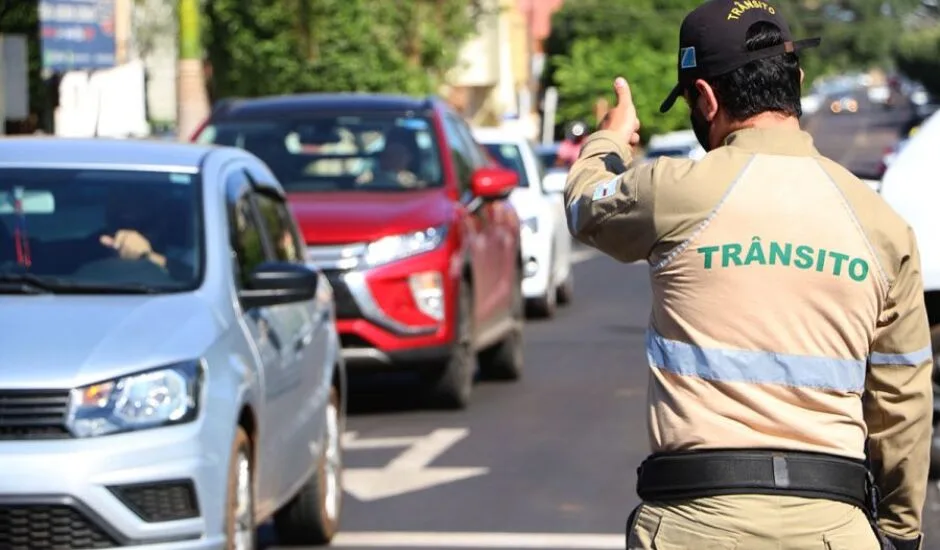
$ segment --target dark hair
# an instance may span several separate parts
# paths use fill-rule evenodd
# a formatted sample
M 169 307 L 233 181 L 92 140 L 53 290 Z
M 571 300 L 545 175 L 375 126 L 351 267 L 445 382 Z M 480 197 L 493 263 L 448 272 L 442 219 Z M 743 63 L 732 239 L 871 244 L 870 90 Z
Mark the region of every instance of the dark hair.
M 753 61 L 729 73 L 705 80 L 711 85 L 722 108 L 732 120 L 741 121 L 765 112 L 775 112 L 798 117 L 802 116 L 801 101 L 801 84 L 799 60 L 797 53 L 786 53 L 780 55 Z M 746 49 L 754 50 L 783 43 L 783 35 L 777 26 L 767 22 L 757 22 L 747 30 Z M 698 91 L 693 86 L 689 95 L 693 102 L 698 99 Z

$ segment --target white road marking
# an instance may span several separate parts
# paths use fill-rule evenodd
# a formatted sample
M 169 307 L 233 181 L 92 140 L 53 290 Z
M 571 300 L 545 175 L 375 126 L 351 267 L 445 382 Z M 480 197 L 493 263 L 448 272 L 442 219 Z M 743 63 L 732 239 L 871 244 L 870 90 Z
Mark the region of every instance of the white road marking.
M 569 550 L 567 549 L 592 550 L 624 549 L 626 542 L 624 534 L 561 534 L 539 533 L 482 533 L 460 532 L 340 532 L 330 544 L 335 547 L 396 547 L 417 548 L 421 547 L 495 549 L 522 549 Z
M 366 439 L 358 440 L 358 432 L 345 432 L 343 438 L 343 446 L 346 450 L 369 449 L 378 449 L 402 447 L 406 447 L 414 444 L 421 440 L 421 436 L 415 437 L 394 437 Z
M 383 468 L 346 468 L 343 477 L 344 490 L 361 501 L 371 501 L 400 495 L 479 476 L 489 472 L 488 468 L 475 467 L 453 468 L 429 468 L 429 464 L 469 434 L 469 430 L 461 428 L 451 429 L 439 429 L 425 436 L 358 439 L 355 432 L 344 433 L 344 442 L 346 450 L 407 447 L 403 452 Z

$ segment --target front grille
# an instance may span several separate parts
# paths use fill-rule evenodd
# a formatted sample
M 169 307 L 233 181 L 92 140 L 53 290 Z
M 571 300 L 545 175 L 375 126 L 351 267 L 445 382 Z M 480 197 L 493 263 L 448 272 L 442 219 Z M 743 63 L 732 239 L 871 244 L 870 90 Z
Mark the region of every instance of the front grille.
M 333 289 L 336 312 L 337 319 L 358 319 L 363 317 L 354 299 L 347 286 L 341 279 L 343 272 L 339 271 L 330 270 L 324 272 Z
M 7 550 L 77 550 L 113 548 L 119 544 L 102 529 L 80 511 L 68 505 L 0 505 L 0 549 Z
M 130 509 L 146 522 L 162 522 L 193 518 L 199 516 L 199 509 L 194 484 L 188 480 L 174 480 L 163 482 L 116 486 L 109 487 L 110 491 Z
M 0 440 L 45 439 L 58 439 L 70 437 L 66 427 L 66 422 L 69 400 L 69 390 L 0 390 Z

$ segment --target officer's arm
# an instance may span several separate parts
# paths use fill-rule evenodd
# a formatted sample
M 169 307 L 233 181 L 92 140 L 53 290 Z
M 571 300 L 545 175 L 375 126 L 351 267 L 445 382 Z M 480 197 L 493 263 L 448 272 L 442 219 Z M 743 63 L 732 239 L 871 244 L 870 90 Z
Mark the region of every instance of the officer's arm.
M 918 548 L 916 541 L 920 535 L 928 474 L 932 425 L 932 360 L 931 343 L 922 285 L 920 260 L 915 237 L 909 228 L 907 241 L 901 249 L 900 268 L 888 295 L 888 300 L 873 341 L 866 384 L 865 417 L 869 430 L 870 444 L 869 451 L 876 482 L 882 493 L 879 509 L 879 526 L 890 537 L 911 544 L 903 547 Z
M 631 151 L 614 132 L 601 130 L 586 139 L 579 158 L 570 170 L 565 189 L 566 208 L 569 230 L 576 239 L 603 252 L 620 261 L 629 262 L 646 259 L 656 239 L 656 232 L 653 221 L 653 163 L 638 166 L 633 160 Z

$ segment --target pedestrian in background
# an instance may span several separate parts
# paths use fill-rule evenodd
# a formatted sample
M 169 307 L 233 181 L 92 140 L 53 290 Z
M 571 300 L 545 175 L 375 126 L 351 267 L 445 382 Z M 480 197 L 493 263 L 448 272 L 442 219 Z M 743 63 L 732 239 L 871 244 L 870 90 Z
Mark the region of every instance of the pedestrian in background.
M 569 127 L 565 139 L 559 146 L 556 161 L 556 166 L 568 168 L 577 160 L 581 150 L 582 145 L 588 133 L 588 128 L 586 124 L 580 121 L 575 121 Z
M 800 129 L 802 72 L 796 52 L 819 43 L 818 39 L 794 42 L 777 6 L 769 3 L 708 0 L 686 16 L 679 33 L 678 83 L 660 108 L 665 113 L 681 97 L 689 104 L 693 131 L 708 154 L 698 161 L 662 157 L 651 163 L 634 163 L 629 147 L 639 142 L 639 125 L 628 82 L 615 80 L 617 100 L 598 132 L 588 138 L 570 173 L 565 193 L 570 231 L 579 240 L 623 262 L 648 261 L 654 302 L 646 343 L 650 370 L 649 436 L 653 452 L 638 470 L 637 491 L 643 502 L 628 521 L 628 549 L 916 549 L 922 546 L 921 522 L 927 482 L 932 408 L 930 335 L 924 301 L 917 244 L 911 228 L 858 178 L 816 150 L 811 136 Z

